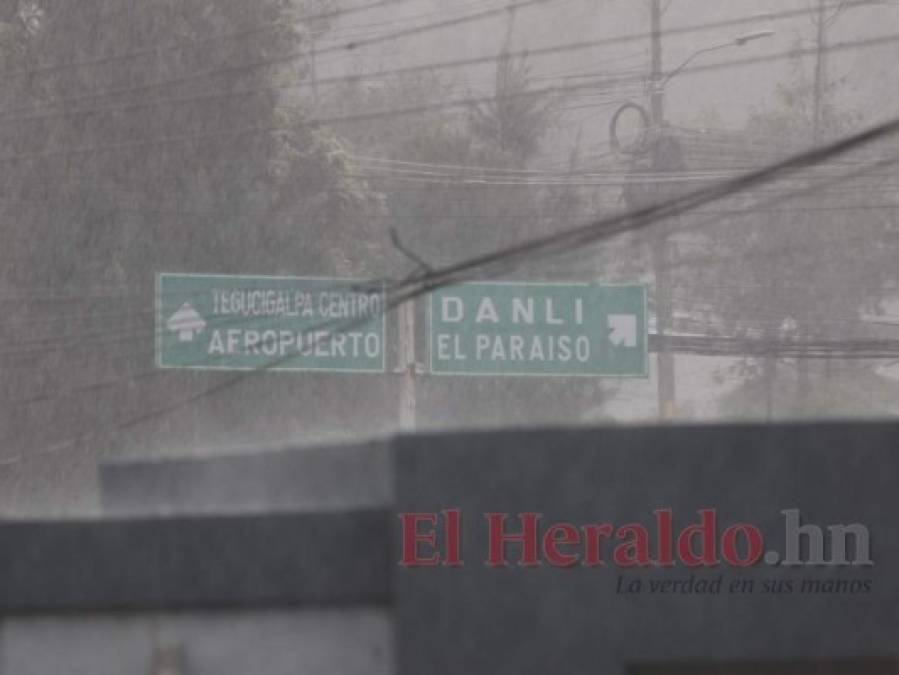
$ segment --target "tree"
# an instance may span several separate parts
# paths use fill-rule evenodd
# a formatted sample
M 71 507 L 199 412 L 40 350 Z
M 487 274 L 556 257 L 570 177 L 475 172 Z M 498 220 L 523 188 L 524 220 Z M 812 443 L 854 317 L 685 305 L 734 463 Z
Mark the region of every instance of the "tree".
M 524 166 L 538 153 L 540 142 L 551 126 L 559 98 L 531 91 L 530 67 L 526 55 L 514 59 L 505 48 L 497 59 L 495 79 L 495 97 L 486 103 L 472 106 L 470 124 L 472 136 L 484 146 L 486 151 L 505 159 L 504 163 L 514 166 Z
M 862 321 L 862 316 L 880 312 L 886 282 L 895 279 L 892 205 L 887 194 L 877 194 L 878 174 L 832 184 L 833 176 L 872 160 L 869 151 L 808 172 L 803 176 L 726 202 L 721 209 L 727 212 L 703 240 L 716 255 L 683 267 L 693 291 L 689 311 L 718 323 L 725 332 L 736 337 L 767 341 L 828 341 L 836 343 L 881 336 L 878 329 Z M 879 391 L 891 388 L 857 363 L 836 364 L 828 360 L 781 360 L 774 356 L 744 359 L 731 371 L 745 382 L 725 403 L 727 414 L 793 417 L 848 414 L 854 410 L 860 381 Z M 798 151 L 814 143 L 814 87 L 801 77 L 788 87 L 780 87 L 780 108 L 754 113 L 743 135 L 744 148 L 760 150 L 769 162 L 786 153 Z M 859 125 L 859 115 L 840 110 L 832 103 L 832 87 L 828 87 L 822 100 L 821 135 L 826 138 L 848 134 Z M 796 368 L 792 380 L 781 377 L 789 368 Z
M 321 430 L 296 410 L 319 394 L 314 379 L 251 387 L 256 405 L 247 415 L 232 414 L 248 388 L 228 390 L 126 431 L 122 423 L 205 391 L 221 379 L 211 375 L 186 376 L 154 371 L 154 277 L 158 271 L 324 275 L 363 275 L 369 193 L 350 175 L 342 143 L 326 126 L 310 124 L 302 107 L 288 105 L 282 85 L 304 83 L 308 64 L 295 56 L 302 46 L 303 18 L 317 10 L 286 0 L 154 0 L 148 3 L 119 0 L 24 0 L 0 5 L 0 39 L 6 83 L 1 94 L 2 236 L 8 258 L 0 283 L 13 318 L 3 326 L 4 414 L 5 454 L 81 457 L 76 474 L 85 477 L 99 451 L 180 442 L 192 445 L 207 442 L 216 423 L 233 434 L 249 427 L 249 416 L 267 420 L 269 429 L 294 430 L 294 420 L 308 420 L 308 437 Z M 311 402 L 305 409 L 326 420 Z
M 303 61 L 279 65 L 300 44 L 300 15 L 296 4 L 276 0 L 248 3 L 236 0 L 177 2 L 166 0 L 125 8 L 120 0 L 88 0 L 84 3 L 47 0 L 43 25 L 33 38 L 32 51 L 36 68 L 68 63 L 84 63 L 84 67 L 42 71 L 34 84 L 41 112 L 14 124 L 22 153 L 53 152 L 41 166 L 46 198 L 63 200 L 85 215 L 67 236 L 80 258 L 95 258 L 131 272 L 144 261 L 162 262 L 147 254 L 155 247 L 168 264 L 186 263 L 211 268 L 284 267 L 283 254 L 293 249 L 292 267 L 300 254 L 312 265 L 328 259 L 328 244 L 336 238 L 338 218 L 347 218 L 356 199 L 337 140 L 324 129 L 306 125 L 302 111 L 285 105 L 279 85 L 307 67 Z M 137 229 L 98 226 L 107 213 L 121 214 L 126 204 Z M 299 249 L 298 221 L 323 244 L 318 250 Z M 52 266 L 56 275 L 78 274 L 64 266 Z M 121 240 L 141 236 L 141 245 L 133 246 Z
M 403 246 L 434 267 L 501 248 L 573 223 L 563 220 L 567 209 L 576 207 L 571 191 L 561 187 L 541 188 L 521 179 L 540 150 L 542 141 L 556 119 L 557 98 L 549 98 L 533 90 L 527 58 L 512 59 L 505 44 L 496 62 L 491 100 L 465 108 L 461 114 L 455 108 L 441 107 L 439 102 L 459 97 L 454 83 L 432 73 L 416 73 L 369 85 L 361 78 L 334 92 L 328 103 L 328 114 L 338 117 L 362 110 L 373 112 L 371 118 L 351 120 L 337 127 L 358 156 L 358 169 L 384 197 L 385 211 L 380 221 L 381 241 L 388 242 L 390 229 L 396 229 Z M 428 427 L 579 422 L 594 415 L 604 394 L 598 381 L 588 378 L 425 378 L 418 383 L 418 415 L 423 426 Z M 397 279 L 412 270 L 417 262 L 386 246 L 384 275 Z M 535 266 L 530 269 L 516 269 L 512 278 L 541 280 L 553 274 Z M 426 313 L 418 311 L 418 345 L 427 344 Z M 406 107 L 421 110 L 416 115 L 381 115 L 377 112 Z M 425 349 L 419 350 L 419 359 L 426 360 Z M 558 276 L 570 281 L 564 270 Z

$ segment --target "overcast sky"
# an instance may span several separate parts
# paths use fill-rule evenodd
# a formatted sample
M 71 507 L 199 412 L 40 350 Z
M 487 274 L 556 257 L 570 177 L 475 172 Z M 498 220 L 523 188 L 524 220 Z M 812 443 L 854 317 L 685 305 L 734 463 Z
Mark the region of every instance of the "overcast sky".
M 645 101 L 645 79 L 649 66 L 649 37 L 602 45 L 602 41 L 627 35 L 641 36 L 649 31 L 649 0 L 549 0 L 544 4 L 517 10 L 513 30 L 513 49 L 539 49 L 596 39 L 600 46 L 531 58 L 539 86 L 585 82 L 577 75 L 603 73 L 624 78 L 629 83 L 604 92 L 580 89 L 571 93 L 566 121 L 569 138 L 581 128 L 590 142 L 605 141 L 608 120 L 617 105 L 627 100 Z M 757 22 L 676 33 L 664 37 L 664 68 L 673 69 L 698 49 L 728 41 L 747 32 L 771 29 L 777 34 L 763 40 L 701 56 L 692 63 L 701 68 L 736 60 L 785 54 L 795 47 L 815 48 L 814 0 L 669 0 L 663 21 L 664 29 L 680 29 L 756 16 Z M 682 73 L 667 86 L 667 120 L 675 125 L 741 128 L 752 111 L 777 106 L 776 87 L 795 82 L 794 60 L 782 58 L 770 62 Z M 498 51 L 508 28 L 508 17 L 504 11 L 499 16 L 360 49 L 352 54 L 334 53 L 322 59 L 321 72 L 345 73 L 494 54 Z M 896 111 L 899 74 L 893 64 L 899 52 L 899 42 L 832 52 L 827 62 L 832 80 L 841 81 L 838 100 L 842 106 L 863 112 L 868 120 L 886 117 Z M 323 43 L 337 45 L 352 37 L 366 37 L 506 6 L 505 0 L 404 0 L 392 10 L 350 15 Z M 899 3 L 886 0 L 879 5 L 849 8 L 827 30 L 830 45 L 892 35 L 899 29 Z M 492 90 L 492 69 L 488 66 L 440 71 L 464 92 L 487 94 Z M 813 76 L 813 58 L 802 60 L 805 78 Z M 800 15 L 785 18 L 774 16 L 793 10 L 808 10 Z

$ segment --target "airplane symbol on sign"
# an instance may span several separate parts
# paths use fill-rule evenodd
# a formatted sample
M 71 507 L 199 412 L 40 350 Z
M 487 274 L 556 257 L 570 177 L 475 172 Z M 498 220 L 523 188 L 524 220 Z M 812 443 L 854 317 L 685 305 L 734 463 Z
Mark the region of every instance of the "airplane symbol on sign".
M 203 319 L 189 303 L 185 302 L 170 318 L 167 323 L 167 327 L 172 331 L 178 333 L 178 338 L 180 342 L 191 342 L 197 334 L 201 333 L 206 328 L 206 323 Z

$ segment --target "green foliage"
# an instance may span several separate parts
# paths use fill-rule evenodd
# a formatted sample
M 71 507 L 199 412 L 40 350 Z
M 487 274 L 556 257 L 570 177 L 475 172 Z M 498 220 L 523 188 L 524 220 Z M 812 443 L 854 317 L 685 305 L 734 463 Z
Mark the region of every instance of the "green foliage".
M 483 146 L 487 152 L 499 153 L 511 165 L 522 165 L 535 156 L 540 146 L 540 141 L 550 128 L 554 117 L 554 110 L 558 102 L 556 98 L 533 92 L 530 77 L 530 67 L 526 57 L 514 58 L 504 51 L 497 60 L 495 80 L 495 98 L 484 104 L 472 106 L 469 124 L 473 138 Z
M 899 383 L 855 364 L 843 362 L 827 365 L 831 372 L 830 380 L 819 380 L 807 395 L 801 398 L 798 391 L 795 370 L 787 366 L 779 367 L 771 379 L 757 377 L 747 380 L 743 385 L 723 397 L 720 407 L 721 416 L 726 419 L 758 419 L 767 417 L 767 406 L 771 406 L 771 418 L 778 420 L 852 418 L 883 418 L 895 415 L 899 406 Z
M 545 201 L 538 187 L 504 185 L 490 172 L 479 168 L 514 170 L 526 168 L 555 119 L 556 100 L 533 91 L 527 58 L 512 59 L 504 51 L 497 59 L 493 97 L 482 105 L 472 105 L 461 115 L 455 109 L 428 108 L 440 101 L 459 97 L 453 84 L 429 72 L 391 78 L 390 82 L 367 85 L 356 82 L 339 90 L 326 106 L 329 113 L 338 116 L 356 111 L 376 111 L 399 107 L 423 108 L 421 114 L 377 117 L 369 121 L 353 121 L 337 127 L 359 154 L 456 167 L 453 178 L 431 177 L 425 174 L 405 179 L 375 175 L 369 177 L 374 187 L 385 195 L 387 209 L 381 229 L 381 241 L 386 241 L 386 229 L 395 227 L 405 242 L 433 264 L 443 264 L 498 248 L 538 233 L 542 229 L 541 204 Z M 394 257 L 398 264 L 403 264 L 402 258 Z
M 287 60 L 301 46 L 301 4 L 279 0 L 245 0 L 125 2 L 121 0 L 44 0 L 40 20 L 27 35 L 28 66 L 35 74 L 23 80 L 37 109 L 3 124 L 7 151 L 31 157 L 18 167 L 16 192 L 45 202 L 53 215 L 27 226 L 45 228 L 39 235 L 60 246 L 47 260 L 31 260 L 31 277 L 18 282 L 92 284 L 99 268 L 117 268 L 142 286 L 153 271 L 171 267 L 225 271 L 299 270 L 325 272 L 340 249 L 343 232 L 358 225 L 368 196 L 349 177 L 340 144 L 331 132 L 308 124 L 301 110 L 286 107 L 278 83 L 304 73 L 305 62 Z M 22 107 L 21 97 L 8 94 L 6 107 Z M 75 68 L 53 68 L 59 64 L 84 64 Z
M 413 115 L 378 115 L 369 120 L 355 120 L 336 127 L 357 154 L 424 164 L 398 173 L 379 171 L 363 161 L 358 168 L 384 198 L 385 212 L 379 220 L 379 239 L 383 244 L 384 274 L 395 278 L 411 271 L 415 264 L 390 246 L 388 232 L 393 227 L 405 246 L 433 266 L 446 265 L 573 224 L 580 203 L 572 188 L 513 184 L 498 171 L 526 170 L 556 118 L 557 100 L 534 92 L 526 59 L 512 59 L 503 52 L 497 60 L 492 100 L 463 110 L 439 107 L 439 102 L 461 97 L 453 83 L 431 73 L 415 73 L 372 84 L 356 81 L 338 90 L 322 105 L 330 117 L 409 107 L 423 110 Z M 580 423 L 596 417 L 596 410 L 603 398 L 603 384 L 588 378 L 563 379 L 515 378 L 426 378 L 418 384 L 419 417 L 423 427 L 522 425 Z M 527 269 L 516 269 L 510 278 L 539 280 L 546 272 L 531 275 Z M 424 312 L 419 314 L 418 344 L 427 344 Z M 572 169 L 579 163 L 576 151 L 571 158 Z M 422 349 L 419 360 L 427 359 Z
M 895 232 L 889 194 L 877 192 L 877 175 L 832 182 L 832 177 L 872 159 L 869 150 L 725 203 L 727 209 L 735 211 L 711 228 L 705 242 L 717 255 L 683 271 L 696 289 L 693 302 L 715 308 L 704 312 L 712 322 L 721 322 L 727 334 L 764 340 L 829 341 L 836 345 L 850 340 L 881 337 L 874 326 L 864 324 L 861 316 L 881 312 L 888 282 L 895 280 Z M 853 385 L 864 377 L 864 364 L 844 368 L 836 376 L 823 361 L 801 361 L 794 372 L 797 386 L 785 387 L 773 383 L 784 366 L 771 359 L 747 359 L 730 371 L 746 383 L 724 403 L 727 414 L 760 409 L 758 397 L 764 395 L 778 416 L 837 416 L 855 411 Z M 794 84 L 780 87 L 780 104 L 776 109 L 754 112 L 745 130 L 744 143 L 770 161 L 801 150 L 814 142 L 814 92 L 809 83 L 799 76 Z M 832 105 L 829 86 L 822 99 L 823 110 L 820 140 L 847 134 L 859 128 L 860 114 L 841 110 Z M 795 197 L 777 199 L 794 191 Z
M 315 424 L 328 425 L 330 412 L 315 408 L 316 379 L 269 381 L 263 373 L 251 388 L 228 388 L 214 396 L 195 396 L 218 382 L 214 374 L 164 373 L 153 368 L 155 274 L 162 271 L 357 276 L 366 275 L 368 214 L 379 205 L 351 174 L 342 142 L 326 127 L 310 124 L 303 110 L 290 104 L 280 84 L 302 82 L 309 64 L 294 55 L 304 53 L 302 16 L 322 11 L 297 0 L 23 0 L 0 4 L 0 64 L 5 85 L 0 93 L 0 199 L 0 237 L 4 243 L 0 288 L 9 318 L 0 328 L 5 353 L 0 356 L 0 422 L 8 455 L 44 457 L 59 471 L 58 457 L 71 458 L 66 475 L 31 477 L 31 484 L 61 485 L 73 480 L 93 481 L 97 453 L 159 444 L 203 441 L 203 414 L 223 437 L 245 428 L 245 393 L 257 403 L 261 430 L 254 443 L 287 428 L 284 419 L 297 420 L 308 436 Z M 168 406 L 166 415 L 148 415 L 139 430 L 122 424 Z

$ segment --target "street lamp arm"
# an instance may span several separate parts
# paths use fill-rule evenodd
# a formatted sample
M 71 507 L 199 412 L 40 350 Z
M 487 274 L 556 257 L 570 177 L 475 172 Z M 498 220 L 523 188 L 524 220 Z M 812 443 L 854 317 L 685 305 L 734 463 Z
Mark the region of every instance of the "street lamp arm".
M 658 85 L 663 88 L 667 83 L 682 71 L 695 59 L 703 54 L 729 47 L 735 46 L 736 42 L 729 42 L 701 49 L 695 52 L 691 55 L 676 68 L 668 73 L 661 81 Z
M 701 55 L 710 52 L 732 47 L 741 47 L 752 41 L 769 37 L 775 34 L 773 30 L 764 30 L 742 35 L 728 42 L 715 45 L 701 49 L 695 52 L 676 68 L 665 76 L 660 82 L 658 86 L 662 88 L 696 58 Z

